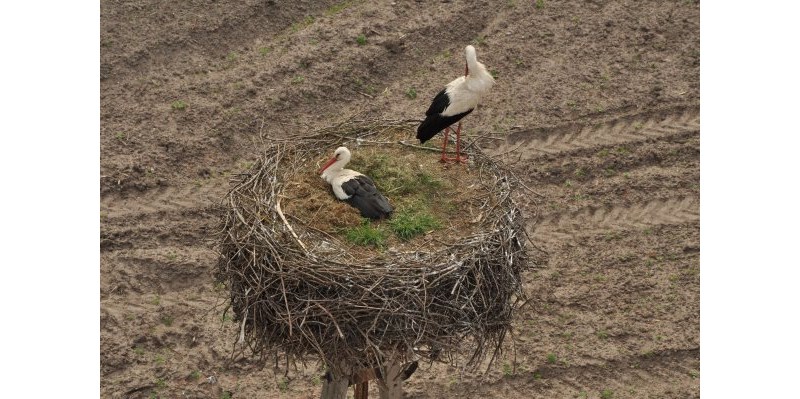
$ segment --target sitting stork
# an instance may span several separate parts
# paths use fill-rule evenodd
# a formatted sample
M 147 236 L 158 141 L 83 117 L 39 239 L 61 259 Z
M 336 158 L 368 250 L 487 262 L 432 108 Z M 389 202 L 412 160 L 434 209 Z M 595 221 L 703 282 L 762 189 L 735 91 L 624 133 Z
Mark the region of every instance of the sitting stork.
M 394 210 L 386 197 L 379 192 L 374 183 L 369 177 L 358 172 L 343 167 L 351 160 L 351 152 L 345 147 L 340 147 L 335 150 L 334 156 L 320 169 L 321 177 L 332 186 L 332 190 L 337 198 L 346 202 L 359 210 L 362 217 L 373 219 L 381 219 L 389 217 Z
M 442 162 L 453 161 L 464 163 L 465 159 L 460 156 L 460 140 L 461 124 L 460 120 L 474 110 L 483 94 L 487 92 L 494 84 L 494 79 L 483 64 L 477 61 L 476 50 L 471 44 L 465 47 L 466 60 L 465 75 L 457 78 L 446 85 L 446 87 L 437 94 L 426 113 L 426 118 L 417 129 L 417 137 L 422 144 L 444 129 L 445 133 L 441 159 Z M 454 122 L 459 122 L 456 132 L 456 158 L 447 158 L 445 154 L 450 127 Z

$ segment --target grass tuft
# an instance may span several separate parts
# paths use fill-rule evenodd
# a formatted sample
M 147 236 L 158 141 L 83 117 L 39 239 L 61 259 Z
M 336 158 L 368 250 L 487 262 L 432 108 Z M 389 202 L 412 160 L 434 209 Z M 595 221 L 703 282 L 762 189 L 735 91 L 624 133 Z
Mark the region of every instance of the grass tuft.
M 513 375 L 513 369 L 511 365 L 507 363 L 504 363 L 502 367 L 503 369 L 503 375 L 507 377 L 509 377 Z
M 386 238 L 386 233 L 382 230 L 371 225 L 369 219 L 364 219 L 361 225 L 356 227 L 347 229 L 345 232 L 347 240 L 357 245 L 366 246 L 372 246 L 380 248 L 384 246 Z
M 430 174 L 424 171 L 416 171 L 409 165 L 393 161 L 390 157 L 383 155 L 378 155 L 371 158 L 358 157 L 354 157 L 354 167 L 358 167 L 360 171 L 366 175 L 371 177 L 381 191 L 388 196 L 405 196 L 411 194 L 418 194 L 426 198 L 431 196 L 442 187 L 442 181 L 434 177 Z
M 334 15 L 351 6 L 354 2 L 355 1 L 344 1 L 342 2 L 334 5 L 330 7 L 325 11 L 325 15 L 329 16 Z
M 174 110 L 183 111 L 186 109 L 187 105 L 187 103 L 182 100 L 175 100 L 171 105 L 172 109 Z
M 432 216 L 425 210 L 417 210 L 421 207 L 407 207 L 395 213 L 389 223 L 390 227 L 397 237 L 403 240 L 407 240 L 430 231 L 441 227 L 439 221 Z
M 290 29 L 291 29 L 292 33 L 295 33 L 311 25 L 315 21 L 314 17 L 309 15 L 305 17 L 302 21 L 299 21 L 291 25 Z

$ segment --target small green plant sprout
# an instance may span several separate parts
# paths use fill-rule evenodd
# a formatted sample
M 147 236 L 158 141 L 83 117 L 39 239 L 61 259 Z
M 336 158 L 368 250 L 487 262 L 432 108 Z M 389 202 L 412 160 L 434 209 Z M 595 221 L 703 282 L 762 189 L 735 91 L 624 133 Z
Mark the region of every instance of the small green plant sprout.
M 609 389 L 606 389 L 601 392 L 600 397 L 602 399 L 612 399 L 613 397 L 613 391 Z
M 220 399 L 231 399 L 232 397 L 232 396 L 231 392 L 225 391 L 220 394 Z
M 513 375 L 513 370 L 512 366 L 508 363 L 504 363 L 502 367 L 504 376 L 509 377 Z
M 311 25 L 315 21 L 314 17 L 309 15 L 305 17 L 302 21 L 297 22 L 291 25 L 291 30 L 294 34 L 295 33 Z
M 414 87 L 410 87 L 405 93 L 406 97 L 413 100 L 414 99 L 417 97 L 417 93 Z
M 541 9 L 544 8 L 544 0 L 536 0 L 535 4 L 535 8 L 537 9 Z
M 277 385 L 278 389 L 282 392 L 284 392 L 288 391 L 288 381 L 286 378 L 282 378 L 278 383 Z
M 342 2 L 334 5 L 330 7 L 325 11 L 325 15 L 329 16 L 332 15 L 336 14 L 343 10 L 352 5 L 353 1 L 344 1 Z
M 174 320 L 174 317 L 170 315 L 165 315 L 161 317 L 161 321 L 165 326 L 169 327 L 173 324 Z
M 303 76 L 296 76 L 292 78 L 291 83 L 294 84 L 300 84 L 304 82 L 304 80 L 305 80 Z
M 172 110 L 183 111 L 187 108 L 187 104 L 185 101 L 181 100 L 177 100 L 171 103 Z
M 263 47 L 259 48 L 259 53 L 261 56 L 265 56 L 271 52 L 272 51 L 272 47 Z
M 195 370 L 190 373 L 189 378 L 191 380 L 197 381 L 198 380 L 201 378 L 201 374 L 199 370 Z
M 492 69 L 493 70 L 489 70 L 490 75 L 495 79 L 497 79 L 499 75 L 497 71 Z
M 367 40 L 364 34 L 359 34 L 361 35 L 357 36 L 356 41 L 358 45 L 362 46 L 366 44 Z
M 120 140 L 124 140 L 126 137 L 125 133 L 121 132 L 117 132 L 115 135 L 116 139 Z
M 551 364 L 555 364 L 557 360 L 557 356 L 555 354 L 551 353 L 547 355 L 547 362 Z
M 232 316 L 227 312 L 225 312 L 222 317 L 222 319 L 221 319 L 223 323 L 228 322 L 232 320 Z
M 348 229 L 346 231 L 346 236 L 347 240 L 357 245 L 366 246 L 372 246 L 381 248 L 385 245 L 386 235 L 384 231 L 371 225 L 369 219 L 364 219 L 361 225 L 357 227 Z
M 232 62 L 233 62 L 237 61 L 239 56 L 237 56 L 239 55 L 235 52 L 232 51 L 228 53 L 226 57 L 227 61 Z
M 166 386 L 166 381 L 162 378 L 158 378 L 155 383 L 156 388 L 161 389 L 165 388 Z
M 151 302 L 152 304 L 157 306 L 160 305 L 160 297 L 159 295 L 155 295 Z
M 606 339 L 608 338 L 608 334 L 606 331 L 602 330 L 596 332 L 598 338 L 602 339 Z

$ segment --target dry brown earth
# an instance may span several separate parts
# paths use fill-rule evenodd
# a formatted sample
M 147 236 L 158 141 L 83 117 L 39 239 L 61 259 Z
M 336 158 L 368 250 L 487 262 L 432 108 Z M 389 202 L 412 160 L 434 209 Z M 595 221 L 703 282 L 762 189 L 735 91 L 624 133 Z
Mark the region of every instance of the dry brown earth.
M 521 193 L 518 198 L 529 217 L 528 231 L 543 251 L 531 250 L 539 266 L 525 274 L 526 290 L 533 299 L 515 323 L 517 359 L 501 358 L 486 375 L 479 376 L 440 366 L 421 368 L 408 383 L 408 397 L 519 398 L 699 398 L 699 4 L 693 1 L 467 1 L 461 2 L 379 1 L 260 1 L 226 2 L 206 0 L 179 2 L 101 0 L 101 395 L 105 398 L 196 397 L 202 398 L 317 397 L 319 372 L 310 365 L 285 380 L 282 371 L 247 361 L 228 362 L 235 326 L 221 315 L 224 293 L 214 286 L 212 271 L 216 258 L 208 235 L 216 226 L 209 207 L 225 193 L 228 177 L 248 166 L 259 155 L 259 139 L 328 126 L 358 112 L 389 119 L 421 118 L 432 96 L 463 68 L 463 45 L 475 43 L 480 59 L 496 74 L 497 84 L 480 108 L 464 121 L 469 136 L 488 135 L 481 145 L 502 157 L 538 196 Z

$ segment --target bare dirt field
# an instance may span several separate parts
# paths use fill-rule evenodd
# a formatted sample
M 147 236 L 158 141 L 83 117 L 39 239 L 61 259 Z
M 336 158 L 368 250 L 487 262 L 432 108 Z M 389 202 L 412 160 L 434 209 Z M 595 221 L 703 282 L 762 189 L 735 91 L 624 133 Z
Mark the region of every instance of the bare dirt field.
M 313 363 L 284 377 L 284 369 L 246 359 L 229 361 L 237 326 L 222 314 L 226 294 L 212 278 L 217 256 L 209 236 L 218 225 L 210 209 L 226 192 L 230 175 L 246 169 L 260 154 L 259 139 L 326 127 L 358 113 L 389 119 L 421 119 L 436 91 L 463 71 L 463 46 L 474 43 L 480 60 L 495 74 L 497 83 L 480 107 L 464 120 L 468 138 L 487 135 L 479 144 L 505 161 L 538 196 L 521 191 L 517 199 L 527 216 L 529 234 L 541 250 L 530 249 L 536 266 L 524 274 L 525 290 L 532 299 L 514 323 L 516 363 L 509 350 L 485 375 L 426 363 L 406 384 L 408 398 L 699 398 L 700 347 L 699 342 L 699 3 L 692 1 L 395 1 L 193 1 L 178 2 L 101 0 L 101 293 L 101 396 L 105 398 L 311 398 L 319 396 L 320 372 Z

